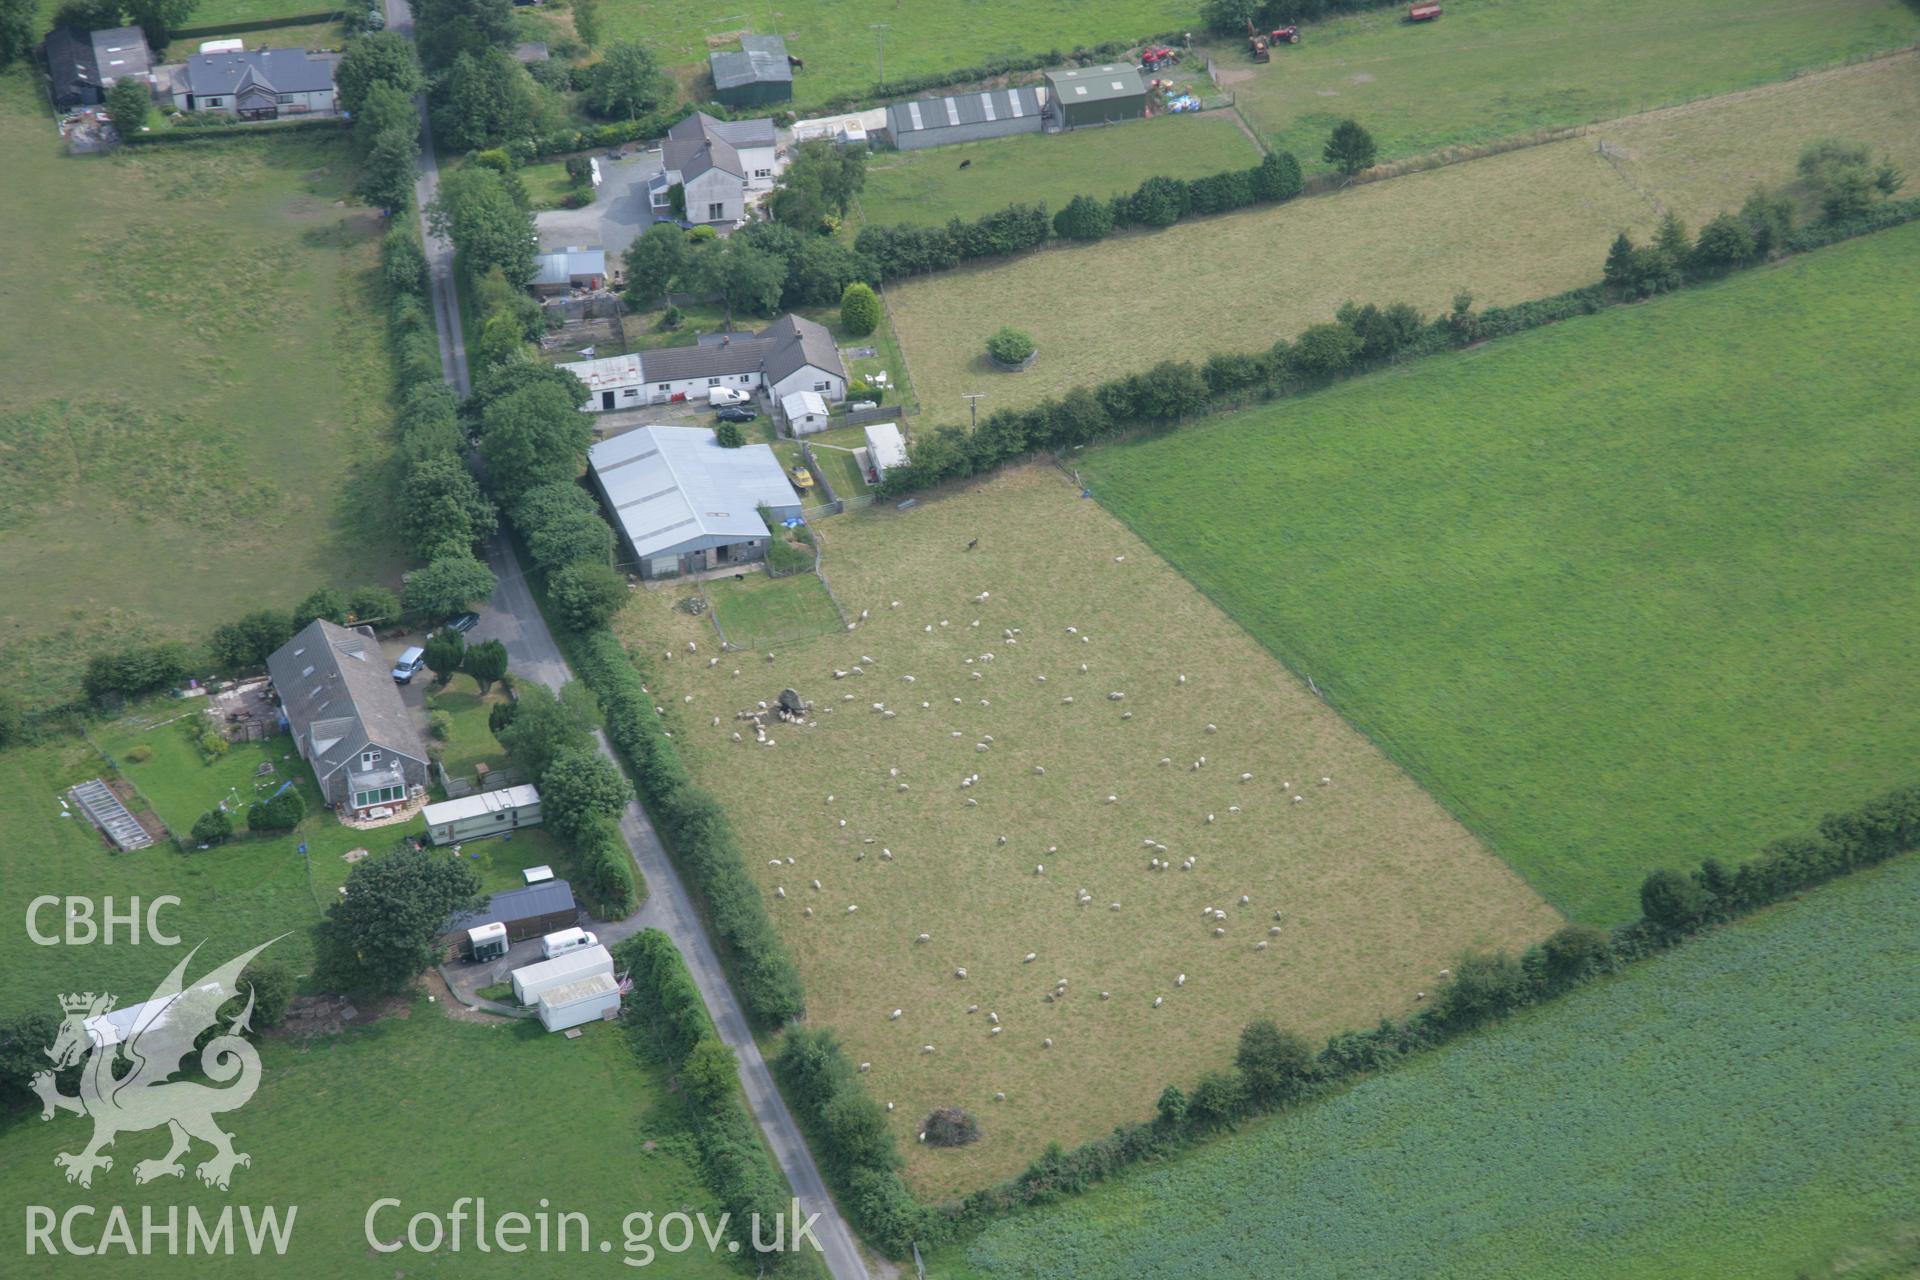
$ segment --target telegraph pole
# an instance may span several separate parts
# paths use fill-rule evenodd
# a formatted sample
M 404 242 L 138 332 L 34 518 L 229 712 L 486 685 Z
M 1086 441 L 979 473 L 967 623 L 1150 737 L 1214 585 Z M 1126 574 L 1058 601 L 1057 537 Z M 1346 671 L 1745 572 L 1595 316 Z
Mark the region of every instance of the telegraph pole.
M 890 28 L 890 24 L 884 23 L 870 24 L 870 28 L 876 32 L 878 67 L 878 83 L 885 85 L 884 70 L 884 35 Z
M 977 428 L 977 401 L 984 397 L 984 393 L 962 393 L 962 398 L 969 400 L 970 416 L 970 430 Z

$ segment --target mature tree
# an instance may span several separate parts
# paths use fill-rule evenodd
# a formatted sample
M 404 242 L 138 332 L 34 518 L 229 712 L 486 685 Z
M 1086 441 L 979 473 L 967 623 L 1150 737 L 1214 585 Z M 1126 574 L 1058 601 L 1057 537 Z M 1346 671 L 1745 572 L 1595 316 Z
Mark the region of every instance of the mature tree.
M 593 49 L 598 43 L 600 32 L 598 20 L 598 0 L 572 0 L 571 13 L 575 33 L 583 46 L 589 50 Z
M 141 27 L 151 48 L 158 51 L 171 42 L 173 33 L 186 26 L 198 4 L 198 0 L 126 0 L 125 10 L 128 23 Z
M 342 109 L 358 117 L 375 86 L 384 84 L 406 98 L 411 115 L 411 97 L 426 86 L 412 39 L 391 31 L 361 33 L 348 41 L 343 55 L 335 70 L 335 84 Z
M 588 561 L 569 564 L 552 574 L 548 583 L 549 599 L 569 627 L 583 632 L 595 629 L 613 617 L 625 603 L 629 590 L 624 576 L 603 562 Z
M 1753 259 L 1756 252 L 1754 236 L 1744 221 L 1734 215 L 1722 213 L 1702 227 L 1689 258 L 1689 270 L 1697 276 L 1708 277 L 1723 275 Z
M 660 70 L 652 53 L 637 42 L 622 40 L 609 45 L 601 59 L 588 69 L 585 99 L 588 109 L 600 118 L 634 120 L 663 104 L 671 93 L 672 83 Z
M 1003 325 L 986 339 L 986 348 L 991 358 L 1005 365 L 1018 365 L 1032 355 L 1035 349 L 1034 341 L 1025 331 L 1009 326 Z
M 426 665 L 435 674 L 434 684 L 436 688 L 446 686 L 461 668 L 466 656 L 466 646 L 463 634 L 450 629 L 444 629 L 427 640 L 424 657 Z
M 590 729 L 593 719 L 591 701 L 583 686 L 567 685 L 559 698 L 544 686 L 534 682 L 521 682 L 511 722 L 493 731 L 496 737 L 512 757 L 532 778 L 545 779 L 550 762 L 575 750 L 591 750 L 593 745 Z
M 1271 152 L 1250 171 L 1252 199 L 1262 202 L 1276 202 L 1290 200 L 1298 196 L 1304 187 L 1300 163 L 1290 151 Z
M 1543 947 L 1549 973 L 1559 981 L 1572 981 L 1585 976 L 1606 961 L 1611 951 L 1611 938 L 1606 930 L 1592 925 L 1575 923 L 1563 926 L 1546 940 Z
M 1437 1002 L 1437 1011 L 1454 1026 L 1470 1026 L 1507 1012 L 1526 1002 L 1531 994 L 1526 973 L 1519 961 L 1505 951 L 1493 953 L 1469 953 L 1456 962 L 1452 976 Z
M 657 299 L 663 307 L 670 304 L 670 292 L 683 280 L 691 262 L 691 254 L 685 233 L 671 222 L 656 222 L 643 234 L 632 241 L 625 252 L 626 294 L 629 302 L 636 310 L 650 308 Z
M 123 78 L 109 88 L 106 97 L 106 110 L 116 132 L 122 139 L 133 137 L 147 124 L 152 103 L 151 92 L 145 83 L 135 78 Z
M 731 241 L 698 255 L 703 281 L 709 291 L 719 294 L 725 305 L 729 323 L 735 311 L 769 317 L 777 311 L 785 280 L 783 265 L 779 258 L 748 243 Z
M 0 0 L 0 70 L 29 54 L 36 40 L 38 7 L 37 0 Z
M 577 841 L 596 820 L 617 818 L 631 797 L 631 790 L 616 764 L 590 744 L 571 748 L 556 754 L 538 776 L 545 821 L 568 841 Z
M 348 621 L 363 622 L 392 619 L 400 613 L 400 602 L 395 593 L 385 587 L 370 585 L 352 589 L 347 595 Z
M 276 833 L 289 831 L 298 826 L 306 811 L 305 801 L 297 789 L 289 787 L 267 800 L 254 802 L 247 808 L 246 819 L 249 830 L 264 833 Z
M 1631 296 L 1637 292 L 1638 284 L 1635 258 L 1636 248 L 1626 231 L 1620 231 L 1610 248 L 1603 269 L 1603 282 L 1606 287 L 1623 296 Z
M 1248 32 L 1248 23 L 1257 23 L 1263 19 L 1266 0 L 1202 0 L 1201 16 L 1210 31 L 1225 37 L 1242 37 Z
M 1061 238 L 1079 241 L 1097 241 L 1109 234 L 1113 228 L 1112 207 L 1105 201 L 1084 194 L 1073 197 L 1053 218 L 1054 233 Z
M 717 1037 L 705 1036 L 697 1042 L 682 1064 L 679 1073 L 680 1083 L 696 1107 L 703 1113 L 711 1112 L 723 1105 L 738 1087 L 737 1064 L 733 1050 Z
M 437 86 L 435 126 L 456 148 L 471 149 L 533 136 L 538 112 L 534 84 L 523 66 L 504 50 L 495 49 L 482 52 L 460 54 Z
M 482 414 L 479 450 L 488 465 L 490 484 L 508 502 L 537 485 L 573 480 L 580 472 L 592 437 L 591 416 L 578 412 L 579 387 L 576 379 L 571 393 L 547 383 L 536 383 L 508 394 L 490 404 Z
M 739 425 L 733 422 L 721 422 L 715 431 L 716 441 L 720 447 L 731 449 L 744 447 L 746 441 L 745 436 Z
M 1261 1104 L 1271 1105 L 1297 1095 L 1311 1079 L 1314 1067 L 1314 1053 L 1310 1044 L 1296 1033 L 1281 1030 L 1273 1021 L 1263 1019 L 1248 1024 L 1240 1038 L 1234 1061 L 1252 1098 Z
M 225 673 L 240 674 L 263 670 L 268 656 L 290 639 L 294 631 L 289 615 L 271 610 L 260 610 L 216 627 L 209 638 L 209 653 L 216 667 Z
M 1329 378 L 1346 372 L 1358 357 L 1362 344 L 1360 337 L 1348 326 L 1336 323 L 1315 325 L 1302 332 L 1289 352 L 1288 361 L 1290 369 L 1299 376 L 1309 380 Z
M 483 166 L 464 166 L 442 177 L 439 193 L 427 211 L 434 231 L 449 237 L 459 254 L 462 267 L 475 281 L 497 266 L 509 284 L 522 285 L 533 275 L 535 236 L 531 213 L 515 199 L 514 192 L 502 175 Z
M 1246 1091 L 1244 1083 L 1235 1072 L 1210 1072 L 1199 1080 L 1189 1101 L 1188 1114 L 1195 1123 L 1204 1128 L 1212 1128 L 1231 1121 L 1241 1113 L 1246 1103 Z
M 461 53 L 477 54 L 492 50 L 510 50 L 518 38 L 511 0 L 416 0 L 413 9 L 421 58 L 431 71 L 450 66 Z
M 408 467 L 404 481 L 403 530 L 419 556 L 430 561 L 443 554 L 470 553 L 475 546 L 493 533 L 497 525 L 495 511 L 464 464 L 457 455 L 442 453 L 421 458 Z
M 1700 922 L 1712 907 L 1711 894 L 1690 876 L 1671 870 L 1658 870 L 1645 877 L 1640 892 L 1641 909 L 1646 919 L 1656 925 L 1673 930 L 1682 930 Z
M 876 329 L 881 319 L 880 303 L 872 287 L 864 282 L 857 281 L 846 286 L 841 298 L 840 309 L 841 326 L 849 336 L 867 336 Z
M 405 848 L 356 864 L 349 874 L 344 894 L 329 907 L 327 917 L 318 928 L 320 971 L 325 980 L 351 990 L 401 992 L 440 958 L 439 936 L 451 916 L 474 905 L 480 890 L 479 876 L 466 859 L 448 858 L 439 850 Z
M 1156 1103 L 1156 1115 L 1159 1122 L 1166 1127 L 1177 1127 L 1185 1122 L 1190 1107 L 1186 1094 L 1175 1085 L 1170 1084 L 1163 1089 Z
M 0 1023 L 0 1102 L 28 1103 L 38 1101 L 33 1085 L 36 1075 L 52 1068 L 47 1054 L 60 1030 L 59 1020 L 38 1008 L 12 1015 Z M 79 1076 L 79 1068 L 60 1073 L 62 1090 L 71 1092 L 74 1077 Z
M 161 642 L 149 645 L 130 645 L 93 654 L 88 661 L 82 677 L 83 689 L 89 697 L 98 700 L 119 696 L 132 697 L 172 686 L 185 678 L 190 665 L 186 648 L 177 642 Z
M 1677 214 L 1670 210 L 1662 218 L 1656 229 L 1654 247 L 1677 267 L 1685 264 L 1691 252 L 1692 243 L 1685 226 Z
M 408 608 L 433 616 L 440 616 L 460 611 L 490 596 L 497 584 L 492 572 L 470 554 L 453 553 L 440 555 L 425 567 L 415 571 L 408 577 L 405 588 L 405 601 Z
M 309 593 L 292 611 L 289 621 L 293 632 L 298 632 L 317 619 L 324 619 L 341 626 L 346 623 L 349 610 L 346 594 L 338 589 L 327 587 L 320 587 Z
M 1334 128 L 1323 150 L 1323 158 L 1349 178 L 1374 164 L 1378 149 L 1371 135 L 1355 120 L 1349 118 L 1341 121 Z
M 1753 237 L 1755 256 L 1765 258 L 1782 249 L 1793 227 L 1793 201 L 1757 185 L 1744 202 L 1739 215 Z
M 782 304 L 791 307 L 829 305 L 839 302 L 848 285 L 876 277 L 872 264 L 859 252 L 836 237 L 821 235 L 801 235 L 785 261 L 787 278 L 782 294 Z M 763 223 L 758 225 L 779 230 L 778 224 Z
M 497 639 L 490 639 L 468 647 L 462 661 L 461 670 L 475 680 L 479 692 L 483 697 L 494 684 L 504 679 L 509 667 L 509 655 L 503 643 Z
M 1150 227 L 1166 227 L 1176 222 L 1189 211 L 1188 185 L 1181 180 L 1157 175 L 1145 180 L 1127 200 L 1131 224 Z
M 296 976 L 292 968 L 282 960 L 261 956 L 249 963 L 240 976 L 239 991 L 223 1010 L 223 1021 L 239 1014 L 251 1001 L 252 1011 L 248 1025 L 255 1031 L 270 1030 L 282 1022 L 296 990 Z
M 374 136 L 355 184 L 355 193 L 371 207 L 393 214 L 405 213 L 412 205 L 415 191 L 416 164 L 419 153 L 418 134 L 410 127 L 402 126 L 388 129 Z
M 553 571 L 575 563 L 584 562 L 606 564 L 611 560 L 613 548 L 612 529 L 597 511 L 574 506 L 536 524 L 523 526 L 532 560 L 542 569 Z
M 193 824 L 190 833 L 192 840 L 198 845 L 216 846 L 231 838 L 234 833 L 234 827 L 231 817 L 225 809 L 216 807 L 202 814 Z
M 786 225 L 805 232 L 819 231 L 828 217 L 844 217 L 853 199 L 864 186 L 867 154 L 866 149 L 841 147 L 822 138 L 803 143 L 795 151 L 767 205 L 773 218 Z

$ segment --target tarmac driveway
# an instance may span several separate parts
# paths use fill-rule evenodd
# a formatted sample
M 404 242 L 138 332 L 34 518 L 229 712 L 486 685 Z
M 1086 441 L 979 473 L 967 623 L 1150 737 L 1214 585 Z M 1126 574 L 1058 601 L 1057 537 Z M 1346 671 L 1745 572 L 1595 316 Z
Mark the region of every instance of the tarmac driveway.
M 610 260 L 622 255 L 629 244 L 655 222 L 648 198 L 646 182 L 663 168 L 662 152 L 629 148 L 616 160 L 611 153 L 599 157 L 603 179 L 593 203 L 583 209 L 542 211 L 535 218 L 539 247 L 545 251 L 577 246 L 604 248 Z

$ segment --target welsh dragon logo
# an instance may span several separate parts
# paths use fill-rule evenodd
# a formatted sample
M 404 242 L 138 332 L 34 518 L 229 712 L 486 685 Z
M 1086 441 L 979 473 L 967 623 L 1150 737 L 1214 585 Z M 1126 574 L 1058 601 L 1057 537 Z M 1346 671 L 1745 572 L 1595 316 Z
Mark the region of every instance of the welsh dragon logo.
M 173 1142 L 165 1157 L 139 1161 L 134 1167 L 135 1183 L 185 1175 L 181 1160 L 196 1138 L 214 1148 L 213 1156 L 195 1168 L 200 1181 L 226 1191 L 235 1167 L 252 1163 L 248 1154 L 234 1150 L 232 1136 L 220 1127 L 215 1117 L 244 1106 L 257 1090 L 261 1069 L 257 1051 L 243 1036 L 254 1008 L 251 986 L 245 1008 L 199 1051 L 199 1069 L 220 1088 L 194 1081 L 171 1080 L 201 1034 L 218 1024 L 220 1007 L 238 994 L 239 977 L 249 962 L 277 938 L 244 953 L 190 986 L 181 981 L 198 948 L 183 958 L 149 1000 L 113 1016 L 115 997 L 91 992 L 60 997 L 64 1019 L 48 1054 L 54 1069 L 36 1073 L 32 1083 L 43 1104 L 43 1121 L 64 1110 L 93 1118 L 93 1137 L 82 1151 L 54 1156 L 69 1181 L 90 1188 L 95 1170 L 111 1170 L 114 1160 L 103 1152 L 121 1134 L 166 1126 Z M 83 1063 L 78 1095 L 60 1093 L 54 1073 Z

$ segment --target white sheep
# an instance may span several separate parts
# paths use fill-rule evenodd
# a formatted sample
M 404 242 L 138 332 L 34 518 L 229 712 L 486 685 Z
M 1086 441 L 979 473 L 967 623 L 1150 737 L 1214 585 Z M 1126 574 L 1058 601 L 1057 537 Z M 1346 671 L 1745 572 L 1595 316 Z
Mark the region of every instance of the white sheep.
M 895 1108 L 895 1103 L 891 1101 L 886 1103 L 886 1110 L 891 1113 Z
M 1118 798 L 1116 794 L 1110 794 L 1105 798 L 1105 803 L 1110 804 L 1117 803 Z
M 965 1012 L 968 1014 L 972 1014 L 978 1010 L 978 1004 L 969 1004 L 966 1008 Z
M 1221 927 L 1216 927 L 1213 931 L 1213 936 L 1217 938 L 1225 936 L 1226 930 Z
M 1229 807 L 1228 812 L 1231 814 L 1236 814 L 1241 812 L 1240 806 L 1234 805 Z
M 1257 951 L 1264 951 L 1268 949 L 1268 944 L 1265 940 L 1254 943 L 1254 949 Z
M 1164 1000 L 1164 996 L 1156 996 L 1152 1003 L 1152 1008 L 1158 1008 L 1162 1006 Z
M 1331 784 L 1331 778 L 1323 776 L 1320 780 L 1320 785 L 1327 786 Z
M 846 914 L 852 914 L 858 911 L 857 904 L 849 904 L 846 909 Z
M 1078 634 L 1078 628 L 1070 625 L 1065 628 L 1066 633 L 1070 635 Z
M 1074 701 L 1073 696 L 1069 695 L 1062 698 L 1062 703 L 1066 705 L 1071 705 Z
M 1004 1029 L 1003 1027 L 995 1026 L 989 1028 L 989 1036 L 995 1036 L 1001 1034 Z
M 1159 766 L 1165 767 L 1170 765 L 1171 761 L 1170 757 L 1161 757 L 1158 762 Z
M 803 910 L 803 916 L 810 918 L 814 915 L 812 907 L 808 907 Z
M 770 859 L 768 865 L 771 867 L 779 867 L 783 865 L 780 859 L 774 858 L 775 859 Z
M 995 1101 L 1004 1101 L 1006 1097 L 1005 1093 L 1002 1091 L 996 1091 L 994 1098 Z
M 1037 957 L 1037 953 L 1029 952 L 1023 957 L 1023 963 L 1032 963 Z
M 817 878 L 810 881 L 810 887 L 815 890 L 818 891 L 822 889 L 822 882 Z
M 1117 702 L 1123 700 L 1125 696 L 1124 691 L 1111 691 L 1108 696 L 1109 700 Z
M 929 933 L 923 932 L 916 936 L 915 942 L 919 944 L 924 944 L 930 942 L 931 938 Z
M 989 598 L 991 592 L 983 591 L 973 597 L 973 603 L 985 603 Z
M 955 978 L 963 980 L 967 978 L 967 971 L 963 966 L 954 971 Z
M 861 609 L 859 616 L 859 620 L 867 620 L 869 616 L 869 611 L 866 609 Z
M 910 674 L 906 674 L 902 676 L 903 682 L 910 684 L 916 683 L 916 677 Z
M 1186 975 L 1182 973 L 1176 976 L 1176 987 L 1183 987 L 1186 980 Z
M 1115 912 L 1119 911 L 1121 908 L 1121 903 L 1117 902 L 1110 903 L 1109 910 Z
M 1048 1037 L 1043 1039 L 1042 1044 L 1042 1049 L 1051 1049 L 1053 1043 L 1052 1038 Z
M 1217 725 L 1210 722 L 1205 725 L 1204 731 L 1208 734 L 1213 734 L 1217 732 Z
M 897 1007 L 888 1015 L 890 1021 L 897 1021 L 902 1017 L 903 1011 Z
M 893 861 L 893 856 L 890 849 L 883 847 L 881 851 L 881 859 L 884 861 Z
M 775 892 L 776 899 L 785 899 L 786 893 L 783 886 L 777 886 Z
M 1296 804 L 1302 802 L 1304 798 L 1302 795 L 1296 794 L 1292 797 L 1292 802 Z
M 1215 820 L 1215 815 L 1210 813 L 1206 815 L 1205 823 L 1211 825 Z
M 1269 936 L 1278 936 L 1281 932 L 1281 926 L 1276 924 L 1268 927 L 1267 932 Z
M 1239 777 L 1239 781 L 1246 782 L 1253 780 L 1253 774 L 1244 772 Z
M 1250 905 L 1250 896 L 1244 894 L 1240 896 L 1239 902 L 1241 906 L 1245 906 Z
M 859 1064 L 858 1069 L 860 1073 L 867 1073 L 870 1069 L 872 1063 L 864 1061 Z
M 1034 775 L 1039 776 L 1045 776 L 1046 771 L 1044 766 L 1036 765 L 1033 770 Z
M 895 609 L 899 608 L 901 603 L 897 600 L 890 601 L 890 608 Z
M 1003 834 L 997 837 L 996 844 L 1002 846 L 1006 845 L 1008 842 L 1008 837 Z
M 1044 864 L 1036 864 L 1034 871 L 1035 876 L 1044 875 L 1045 871 Z

